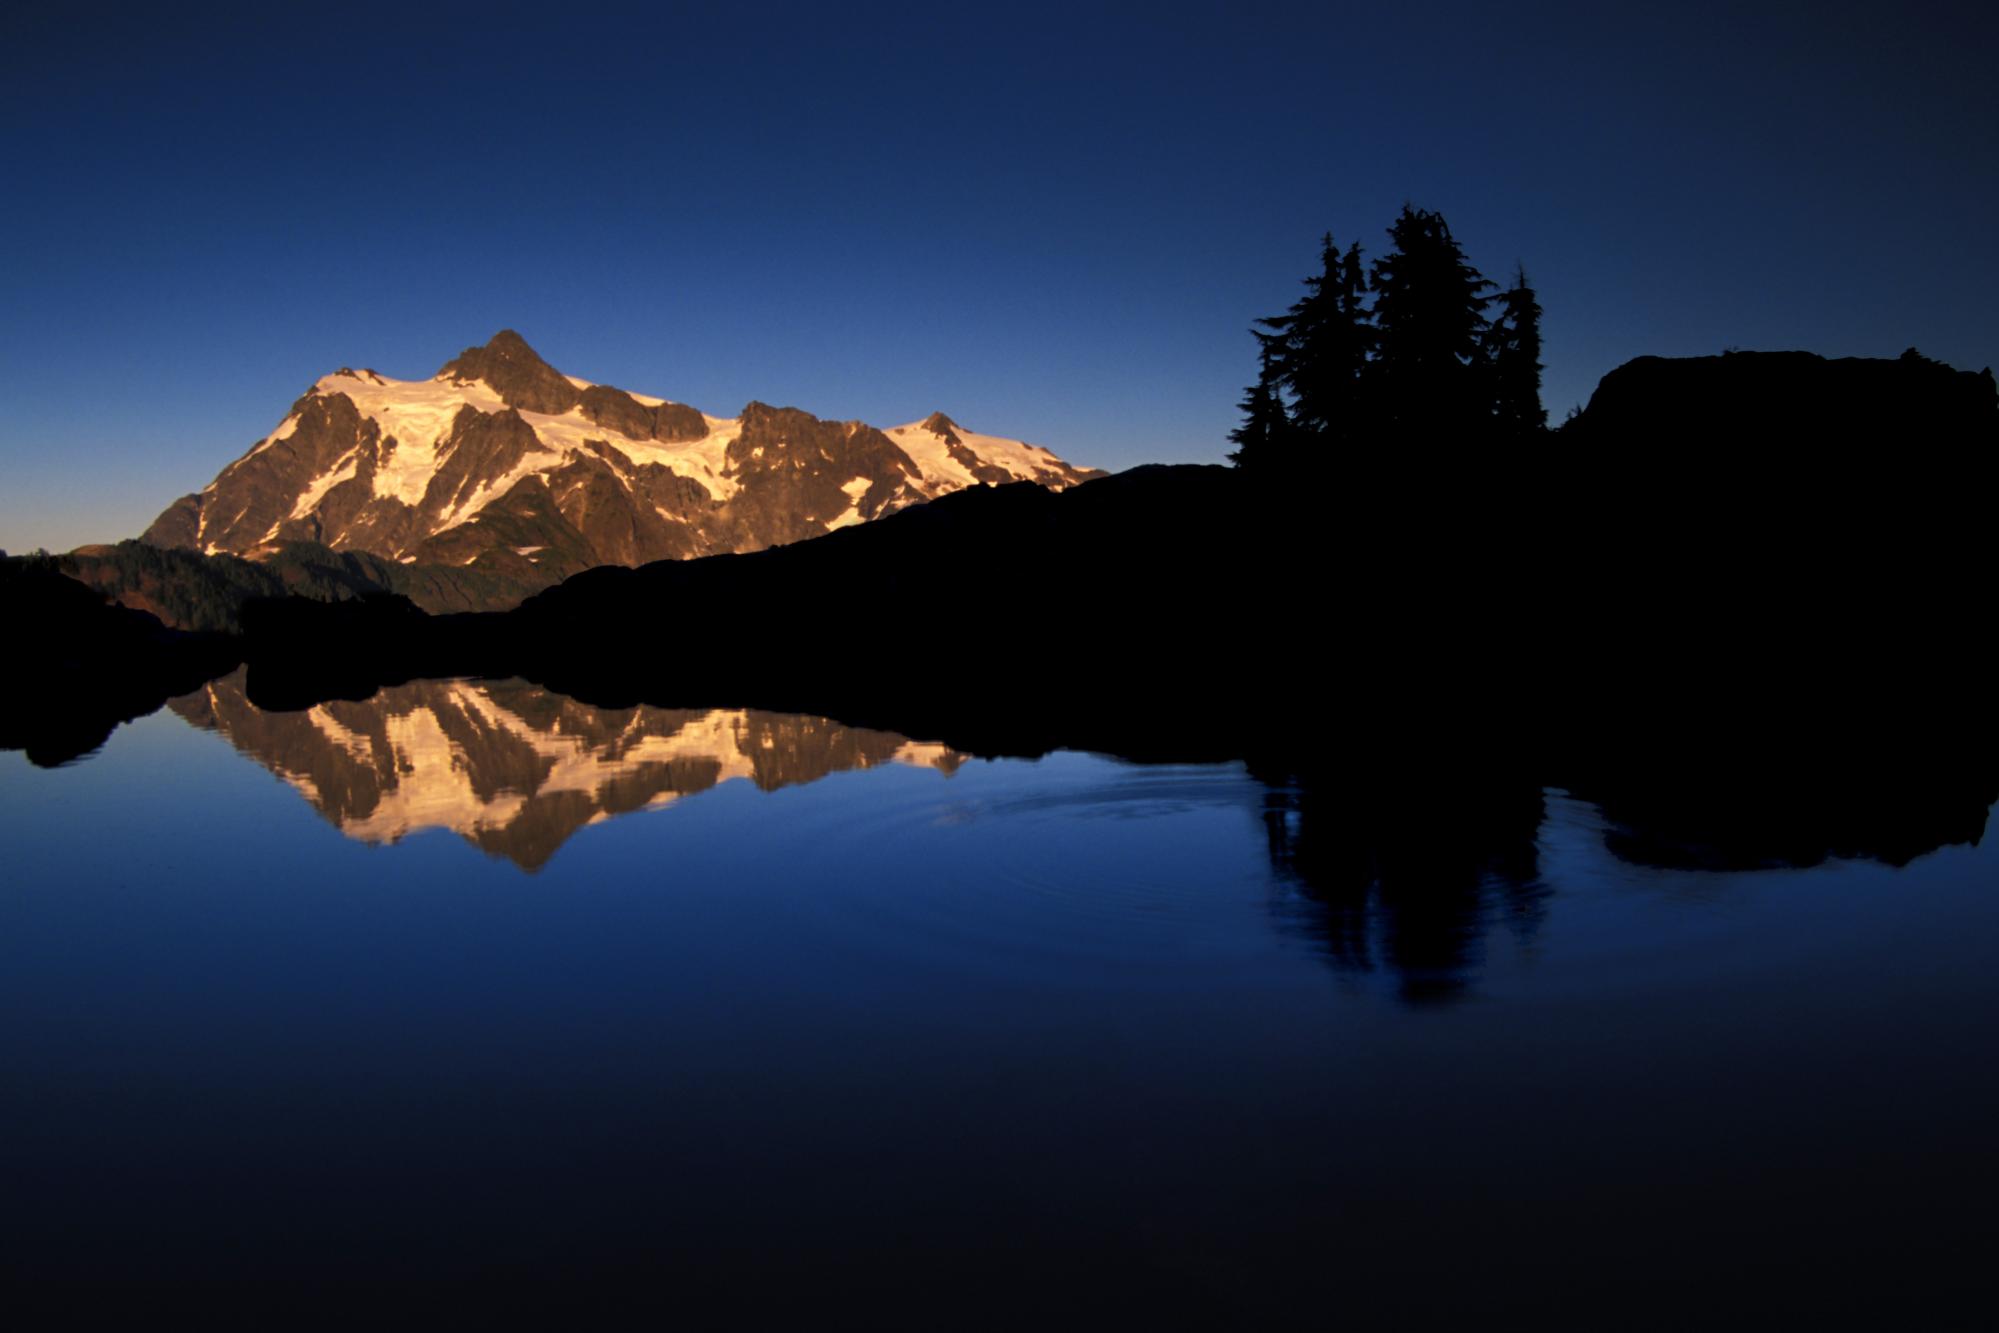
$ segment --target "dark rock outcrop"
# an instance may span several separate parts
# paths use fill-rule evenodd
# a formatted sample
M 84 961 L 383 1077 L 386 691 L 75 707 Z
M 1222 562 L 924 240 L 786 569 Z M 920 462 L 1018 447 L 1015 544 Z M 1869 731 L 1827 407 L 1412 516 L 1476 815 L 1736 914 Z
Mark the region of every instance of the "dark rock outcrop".
M 518 410 L 555 415 L 566 412 L 580 403 L 584 393 L 540 357 L 517 332 L 503 329 L 483 346 L 468 348 L 438 372 L 462 382 L 484 381 L 510 406 Z
M 737 494 L 722 506 L 711 527 L 715 550 L 746 552 L 820 536 L 851 510 L 856 522 L 872 519 L 887 511 L 921 475 L 918 466 L 880 430 L 862 423 L 825 421 L 794 408 L 777 408 L 753 401 L 742 410 L 740 435 L 727 447 L 728 466 L 740 485 Z
M 936 436 L 944 443 L 951 458 L 984 484 L 1005 484 L 1015 478 L 1004 469 L 983 461 L 967 446 L 958 432 L 957 424 L 941 412 L 934 412 L 919 425 Z
M 940 411 L 931 414 L 920 423 L 923 428 L 935 434 L 950 444 L 963 444 L 957 432 L 957 424 Z
M 656 414 L 622 391 L 602 385 L 594 385 L 582 392 L 579 403 L 582 414 L 591 421 L 632 439 L 655 438 Z
M 377 423 L 361 416 L 352 400 L 342 393 L 312 393 L 298 400 L 290 410 L 296 426 L 286 438 L 258 448 L 228 468 L 202 497 L 196 543 L 201 548 L 247 553 L 280 537 L 279 527 L 292 516 L 299 497 L 318 480 L 350 467 L 357 474 L 371 468 L 383 442 Z
M 668 402 L 653 408 L 652 439 L 667 443 L 680 443 L 697 441 L 708 437 L 709 427 L 699 410 L 685 404 Z
M 142 542 L 165 548 L 195 548 L 198 544 L 202 498 L 199 494 L 188 494 L 175 501 L 155 519 L 139 538 Z
M 442 517 L 468 504 L 479 490 L 510 474 L 529 454 L 542 448 L 537 435 L 515 411 L 489 415 L 468 406 L 459 411 L 439 451 L 439 463 L 426 489 L 420 507 L 425 516 Z

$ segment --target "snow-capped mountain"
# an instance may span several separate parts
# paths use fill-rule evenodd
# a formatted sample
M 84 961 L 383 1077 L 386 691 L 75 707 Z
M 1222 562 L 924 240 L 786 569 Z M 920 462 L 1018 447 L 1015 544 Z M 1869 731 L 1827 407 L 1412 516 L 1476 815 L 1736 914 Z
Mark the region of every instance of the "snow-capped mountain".
M 254 557 L 285 542 L 308 541 L 412 564 L 473 568 L 525 584 L 546 585 L 584 568 L 753 550 L 810 538 L 972 485 L 1027 480 L 1059 490 L 1101 474 L 1072 466 L 1041 447 L 966 431 L 942 414 L 885 430 L 753 402 L 732 418 L 712 417 L 690 406 L 565 376 L 544 362 L 518 334 L 505 330 L 481 347 L 468 349 L 427 381 L 397 381 L 368 370 L 343 369 L 320 379 L 271 434 L 230 465 L 202 492 L 176 500 L 143 535 L 151 544 Z

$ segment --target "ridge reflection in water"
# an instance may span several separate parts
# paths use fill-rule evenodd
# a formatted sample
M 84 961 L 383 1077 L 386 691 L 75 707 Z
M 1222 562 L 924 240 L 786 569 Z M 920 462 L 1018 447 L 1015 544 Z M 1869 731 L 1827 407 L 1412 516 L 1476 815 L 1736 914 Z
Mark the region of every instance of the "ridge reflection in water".
M 302 712 L 269 713 L 249 703 L 242 670 L 168 703 L 188 723 L 218 733 L 290 784 L 345 835 L 367 843 L 393 843 L 421 829 L 447 828 L 489 853 L 536 871 L 579 829 L 607 818 L 660 806 L 740 777 L 767 791 L 885 762 L 927 766 L 949 774 L 967 757 L 947 747 L 813 717 L 761 711 L 593 707 L 524 681 L 424 680 L 384 689 L 363 702 L 331 701 Z

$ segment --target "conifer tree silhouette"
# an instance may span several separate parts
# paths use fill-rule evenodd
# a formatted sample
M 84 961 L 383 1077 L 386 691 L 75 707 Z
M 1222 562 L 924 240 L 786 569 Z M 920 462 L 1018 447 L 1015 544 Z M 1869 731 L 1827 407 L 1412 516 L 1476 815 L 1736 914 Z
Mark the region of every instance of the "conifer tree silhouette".
M 1399 442 L 1467 443 L 1490 434 L 1491 400 L 1485 357 L 1486 308 L 1493 285 L 1468 262 L 1441 215 L 1407 205 L 1389 230 L 1391 249 L 1372 266 L 1377 353 L 1369 369 L 1380 430 Z
M 1365 372 L 1375 339 L 1365 301 L 1367 283 L 1357 242 L 1342 256 L 1329 233 L 1322 238 L 1321 272 L 1305 280 L 1306 294 L 1283 315 L 1258 321 L 1269 331 L 1258 335 L 1261 345 L 1270 350 L 1281 382 L 1291 395 L 1293 419 L 1304 432 L 1325 444 L 1365 433 Z
M 1274 345 L 1265 341 L 1260 350 L 1260 373 L 1257 381 L 1249 387 L 1239 405 L 1244 414 L 1244 422 L 1228 435 L 1238 447 L 1227 456 L 1238 467 L 1262 471 L 1280 467 L 1293 442 L 1295 427 L 1282 395 Z
M 1540 397 L 1540 305 L 1521 268 L 1512 287 L 1501 293 L 1468 262 L 1442 215 L 1406 204 L 1389 230 L 1390 248 L 1369 267 L 1357 242 L 1342 253 L 1329 233 L 1322 238 L 1319 272 L 1305 279 L 1305 294 L 1283 314 L 1257 319 L 1251 331 L 1259 345 L 1259 376 L 1239 404 L 1245 419 L 1229 436 L 1239 447 L 1228 456 L 1240 467 L 1275 476 L 1326 466 L 1362 467 L 1395 461 L 1411 445 L 1477 446 L 1528 439 L 1547 429 Z M 1489 321 L 1486 309 L 1497 303 L 1498 315 Z
M 1547 428 L 1547 415 L 1541 399 L 1541 342 L 1539 323 L 1542 312 L 1536 294 L 1527 281 L 1524 266 L 1517 266 L 1514 283 L 1497 298 L 1499 309 L 1487 332 L 1485 355 L 1490 370 L 1493 399 L 1493 429 L 1498 440 L 1517 442 L 1542 434 Z

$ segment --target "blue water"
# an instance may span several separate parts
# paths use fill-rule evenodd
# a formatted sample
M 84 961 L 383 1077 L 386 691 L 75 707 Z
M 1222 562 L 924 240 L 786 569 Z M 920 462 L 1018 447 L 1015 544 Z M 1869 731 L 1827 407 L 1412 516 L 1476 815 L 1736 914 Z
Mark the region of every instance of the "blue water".
M 1884 1300 L 1915 1320 L 1976 1290 L 1993 1169 L 1999 870 L 1991 840 L 1940 847 L 1901 869 L 1864 861 L 1734 875 L 1648 869 L 1615 858 L 1596 807 L 1549 792 L 1532 884 L 1479 897 L 1449 1002 L 1418 1003 L 1382 948 L 1330 949 L 1308 892 L 1269 855 L 1266 789 L 1239 766 L 1140 767 L 1080 753 L 934 769 L 889 762 L 766 791 L 740 777 L 577 830 L 533 872 L 440 827 L 374 845 L 343 834 L 303 793 L 217 735 L 165 711 L 120 729 L 98 755 L 54 771 L 1 754 L 0 1163 L 6 1182 L 0 1272 L 17 1291 L 131 1295 L 387 1291 L 395 1302 L 546 1295 L 651 1312 L 716 1301 L 735 1327 L 815 1308 L 883 1326 L 961 1327 L 983 1318 L 1186 1326 L 1519 1316 L 1557 1322 L 1698 1308 L 1837 1313 Z

